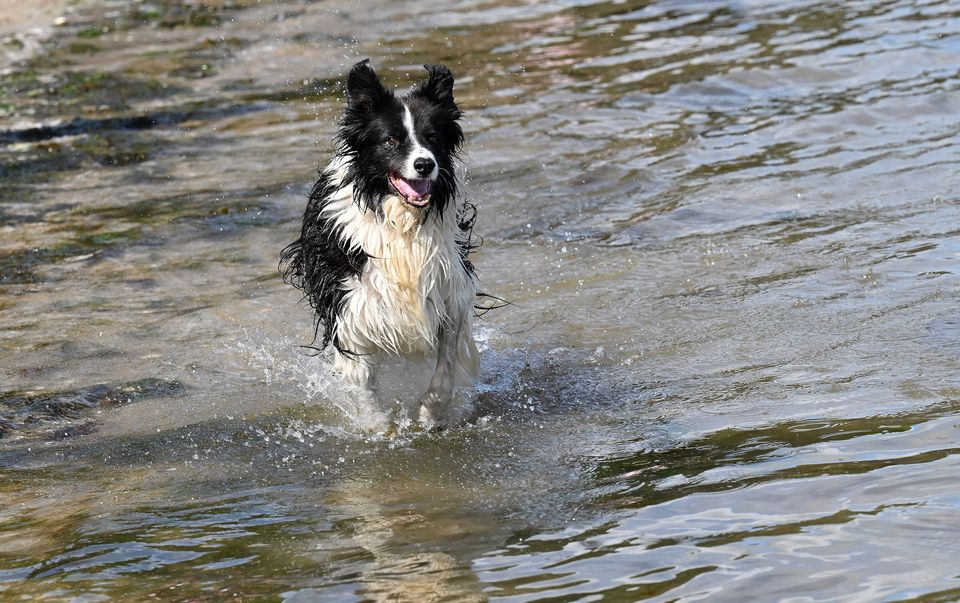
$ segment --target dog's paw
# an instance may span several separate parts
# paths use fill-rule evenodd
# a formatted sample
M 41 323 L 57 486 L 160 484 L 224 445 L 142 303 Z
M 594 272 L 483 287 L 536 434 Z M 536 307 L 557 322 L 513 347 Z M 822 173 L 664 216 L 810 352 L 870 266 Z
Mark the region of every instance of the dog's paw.
M 387 414 L 380 412 L 370 412 L 359 421 L 359 426 L 365 432 L 370 435 L 390 436 L 391 431 L 396 428 Z
M 448 401 L 429 393 L 420 408 L 419 415 L 419 422 L 427 431 L 439 431 L 446 428 L 447 421 L 446 404 Z

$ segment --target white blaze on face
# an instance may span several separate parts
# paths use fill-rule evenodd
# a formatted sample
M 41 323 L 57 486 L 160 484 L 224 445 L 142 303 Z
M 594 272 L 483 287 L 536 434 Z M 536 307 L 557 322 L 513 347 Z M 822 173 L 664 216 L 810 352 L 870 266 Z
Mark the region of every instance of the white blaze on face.
M 403 123 L 412 146 L 410 153 L 406 159 L 402 176 L 407 179 L 417 179 L 426 178 L 433 180 L 437 178 L 438 174 L 438 165 L 435 157 L 433 153 L 422 145 L 416 136 L 413 116 L 408 106 L 404 104 L 404 110 Z M 414 167 L 414 161 L 419 158 L 426 158 L 434 161 L 434 168 L 427 176 L 421 176 Z

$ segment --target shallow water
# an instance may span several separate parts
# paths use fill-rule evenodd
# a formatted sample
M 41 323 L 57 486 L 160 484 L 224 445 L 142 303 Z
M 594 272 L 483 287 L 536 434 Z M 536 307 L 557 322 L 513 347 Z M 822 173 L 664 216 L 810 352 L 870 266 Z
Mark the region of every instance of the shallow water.
M 30 60 L 8 63 L 0 84 L 0 589 L 3 598 L 101 599 L 510 600 L 951 600 L 960 598 L 960 309 L 960 196 L 960 12 L 952 2 L 725 2 L 423 2 L 380 7 L 368 2 L 233 3 L 209 8 L 165 0 L 152 4 L 86 1 Z M 344 70 L 368 56 L 392 84 L 409 85 L 425 62 L 446 62 L 459 74 L 457 96 L 468 113 L 465 195 L 479 206 L 484 246 L 476 259 L 484 289 L 514 303 L 479 320 L 485 375 L 473 396 L 481 412 L 474 423 L 438 434 L 365 439 L 352 429 L 343 392 L 324 364 L 297 347 L 310 341 L 309 310 L 276 275 L 277 253 L 293 236 L 315 168 L 328 156 Z M 23 49 L 7 39 L 9 58 Z

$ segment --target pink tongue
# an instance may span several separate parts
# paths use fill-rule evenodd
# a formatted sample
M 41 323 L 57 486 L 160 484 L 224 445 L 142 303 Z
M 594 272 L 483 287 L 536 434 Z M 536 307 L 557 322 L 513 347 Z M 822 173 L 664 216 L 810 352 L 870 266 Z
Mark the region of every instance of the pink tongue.
M 397 188 L 402 194 L 410 198 L 416 198 L 424 196 L 430 191 L 431 185 L 431 181 L 427 179 L 407 180 L 398 176 L 394 181 Z

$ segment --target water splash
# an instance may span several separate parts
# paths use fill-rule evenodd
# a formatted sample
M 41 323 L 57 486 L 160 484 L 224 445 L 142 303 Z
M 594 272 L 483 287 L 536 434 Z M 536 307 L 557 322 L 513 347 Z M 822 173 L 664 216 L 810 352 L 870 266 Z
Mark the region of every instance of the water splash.
M 431 373 L 429 359 L 390 359 L 382 364 L 377 383 L 378 399 L 372 400 L 369 392 L 344 381 L 333 370 L 332 353 L 308 354 L 292 338 L 241 325 L 238 337 L 225 347 L 238 356 L 238 368 L 247 371 L 253 370 L 263 383 L 291 389 L 300 392 L 299 403 L 310 406 L 319 405 L 336 410 L 336 416 L 333 424 L 322 426 L 322 430 L 332 435 L 354 439 L 362 433 L 366 436 L 385 432 L 396 438 L 404 439 L 418 436 L 423 429 L 416 419 L 421 397 L 428 384 Z M 510 395 L 523 362 L 516 352 L 498 357 L 490 347 L 497 334 L 490 327 L 480 327 L 476 336 L 484 370 L 484 378 L 475 385 L 456 389 L 451 416 L 476 421 L 475 408 L 478 395 Z M 285 426 L 288 431 L 316 433 L 318 426 L 301 422 L 298 426 Z M 389 427 L 383 424 L 384 415 L 389 419 Z

